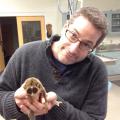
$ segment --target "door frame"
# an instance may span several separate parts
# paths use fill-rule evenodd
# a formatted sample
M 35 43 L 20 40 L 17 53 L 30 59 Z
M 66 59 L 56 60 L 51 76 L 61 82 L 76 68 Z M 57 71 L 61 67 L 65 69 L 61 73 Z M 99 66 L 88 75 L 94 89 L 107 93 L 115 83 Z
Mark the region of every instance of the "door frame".
M 40 21 L 41 25 L 40 28 L 41 26 L 40 30 L 41 29 L 42 40 L 45 40 L 45 20 L 44 16 L 16 16 L 17 25 L 18 35 L 18 39 L 19 47 L 21 47 L 24 43 L 23 37 L 22 24 L 23 21 Z
M 1 23 L 0 26 L 0 73 L 4 70 L 5 66 L 4 56 L 3 47 L 2 35 L 1 30 Z

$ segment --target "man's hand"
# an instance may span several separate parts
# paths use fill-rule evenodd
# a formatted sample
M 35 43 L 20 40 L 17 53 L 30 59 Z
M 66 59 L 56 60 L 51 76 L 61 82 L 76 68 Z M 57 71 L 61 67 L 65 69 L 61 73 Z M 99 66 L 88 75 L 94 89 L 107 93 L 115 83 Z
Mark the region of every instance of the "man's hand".
M 14 98 L 15 96 L 15 101 L 17 105 L 23 113 L 27 114 L 28 115 L 29 115 L 31 111 L 35 114 L 33 115 L 42 115 L 47 113 L 54 105 L 58 105 L 58 107 L 60 102 L 57 101 L 57 97 L 56 93 L 52 92 L 50 92 L 46 93 L 47 107 L 47 111 L 46 108 L 46 104 L 43 104 L 46 102 L 44 97 L 43 99 L 42 97 L 42 101 L 39 101 L 39 95 L 38 93 L 36 98 L 35 96 L 35 99 L 32 100 L 32 103 L 31 101 L 29 97 L 30 97 L 27 92 L 24 88 L 23 85 L 15 92 Z

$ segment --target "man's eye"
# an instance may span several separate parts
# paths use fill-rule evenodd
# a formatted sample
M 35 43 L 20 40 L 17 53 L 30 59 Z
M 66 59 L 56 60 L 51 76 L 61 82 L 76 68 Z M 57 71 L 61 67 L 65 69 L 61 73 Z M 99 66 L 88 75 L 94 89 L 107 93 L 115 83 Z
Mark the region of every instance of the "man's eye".
M 71 35 L 75 38 L 77 38 L 77 35 L 73 33 L 73 35 Z
M 78 39 L 76 34 L 72 34 L 71 38 L 72 36 L 72 39 L 78 40 Z
M 90 48 L 92 47 L 87 43 L 83 43 L 84 46 Z

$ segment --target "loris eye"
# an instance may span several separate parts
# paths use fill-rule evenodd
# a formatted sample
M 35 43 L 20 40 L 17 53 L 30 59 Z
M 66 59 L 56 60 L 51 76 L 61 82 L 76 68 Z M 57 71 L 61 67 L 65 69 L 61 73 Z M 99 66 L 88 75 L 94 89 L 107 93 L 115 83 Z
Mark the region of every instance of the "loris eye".
M 33 92 L 32 88 L 28 88 L 30 89 L 27 89 L 27 93 L 30 94 L 32 94 L 32 90 Z

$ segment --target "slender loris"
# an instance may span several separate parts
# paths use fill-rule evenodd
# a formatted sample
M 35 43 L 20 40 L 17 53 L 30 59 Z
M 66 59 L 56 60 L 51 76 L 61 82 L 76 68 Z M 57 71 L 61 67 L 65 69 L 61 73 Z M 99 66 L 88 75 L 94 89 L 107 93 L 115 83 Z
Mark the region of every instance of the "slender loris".
M 47 102 L 48 104 L 46 96 L 46 91 L 39 79 L 38 79 L 34 77 L 29 77 L 31 78 L 26 79 L 23 85 L 23 87 L 26 91 L 28 95 L 29 100 L 32 104 L 33 102 L 34 101 L 32 100 L 37 99 L 42 103 L 42 98 L 44 98 L 45 102 L 44 101 L 46 111 L 48 111 L 48 107 Z M 29 120 L 35 120 L 35 117 L 33 111 L 30 111 L 29 115 L 28 113 L 28 117 L 31 119 Z
M 28 95 L 29 100 L 32 104 L 33 102 L 33 100 L 36 99 L 40 102 L 42 103 L 42 99 L 43 97 L 45 101 L 44 102 L 46 111 L 48 111 L 48 102 L 46 96 L 46 91 L 40 80 L 34 77 L 29 77 L 31 78 L 26 79 L 24 83 L 23 82 L 23 87 L 26 91 Z M 30 111 L 29 115 L 28 113 L 28 117 L 31 119 L 29 120 L 35 120 L 35 117 L 33 111 Z M 60 103 L 63 103 L 61 101 L 57 101 L 56 104 L 58 107 Z

